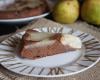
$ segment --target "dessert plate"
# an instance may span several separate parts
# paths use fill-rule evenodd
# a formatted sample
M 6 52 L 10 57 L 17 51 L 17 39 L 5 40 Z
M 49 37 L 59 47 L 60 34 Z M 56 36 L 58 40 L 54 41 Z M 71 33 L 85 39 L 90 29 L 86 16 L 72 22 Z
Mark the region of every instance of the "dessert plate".
M 0 61 L 1 65 L 5 67 L 7 69 L 13 72 L 20 74 L 29 76 L 42 77 L 59 77 L 72 75 L 77 74 L 86 70 L 90 68 L 96 64 L 96 63 L 100 61 L 100 44 L 98 40 L 93 36 L 87 33 L 85 33 L 81 31 L 74 30 L 66 27 L 46 27 L 42 28 L 36 28 L 34 29 L 43 32 L 64 33 L 66 33 L 74 35 L 80 37 L 80 38 L 82 41 L 83 46 L 81 50 L 75 51 L 64 53 L 59 54 L 52 56 L 42 58 L 34 60 L 30 60 L 28 59 L 22 58 L 18 55 L 19 53 L 20 42 L 22 37 L 22 35 L 26 32 L 21 32 L 14 35 L 3 41 L 0 45 Z
M 25 18 L 15 19 L 0 19 L 0 22 L 7 23 L 13 23 L 26 22 L 31 21 L 35 19 L 41 18 L 46 16 L 49 15 L 49 12 L 36 16 L 29 17 Z

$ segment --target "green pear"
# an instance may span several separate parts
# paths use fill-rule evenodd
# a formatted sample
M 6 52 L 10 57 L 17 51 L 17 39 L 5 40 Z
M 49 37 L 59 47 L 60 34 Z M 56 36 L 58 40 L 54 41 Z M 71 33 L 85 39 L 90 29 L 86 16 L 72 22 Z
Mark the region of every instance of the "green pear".
M 85 0 L 85 1 L 82 6 L 81 13 L 81 15 L 82 19 L 88 22 L 96 25 L 100 25 L 100 0 Z
M 77 0 L 59 0 L 57 4 L 55 6 L 53 10 L 53 17 L 55 21 L 62 23 L 69 23 L 67 24 L 71 23 L 74 23 L 77 19 L 79 16 L 79 4 Z

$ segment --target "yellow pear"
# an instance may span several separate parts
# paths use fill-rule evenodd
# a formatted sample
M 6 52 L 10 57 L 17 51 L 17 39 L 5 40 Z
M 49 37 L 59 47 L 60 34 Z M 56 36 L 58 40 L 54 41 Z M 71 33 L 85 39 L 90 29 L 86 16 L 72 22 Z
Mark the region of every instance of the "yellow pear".
M 85 0 L 85 1 L 82 6 L 81 13 L 81 15 L 82 19 L 88 22 L 96 25 L 100 25 L 100 0 Z
M 79 16 L 79 4 L 77 0 L 59 0 L 57 4 L 55 6 L 53 10 L 53 17 L 55 21 L 62 23 L 69 23 L 67 24 L 71 23 L 74 23 L 77 19 Z

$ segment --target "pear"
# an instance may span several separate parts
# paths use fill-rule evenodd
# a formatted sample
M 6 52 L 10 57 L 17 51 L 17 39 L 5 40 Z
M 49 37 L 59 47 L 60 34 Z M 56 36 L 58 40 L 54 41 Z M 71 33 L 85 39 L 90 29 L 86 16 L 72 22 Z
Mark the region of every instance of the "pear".
M 55 6 L 53 10 L 53 17 L 55 21 L 62 23 L 69 23 L 67 24 L 71 23 L 74 23 L 77 19 L 79 16 L 79 4 L 77 0 L 59 0 L 57 4 Z
M 100 25 L 100 0 L 85 0 L 82 6 L 81 12 L 81 16 L 83 20 L 88 21 L 86 22 L 90 23 L 97 25 Z

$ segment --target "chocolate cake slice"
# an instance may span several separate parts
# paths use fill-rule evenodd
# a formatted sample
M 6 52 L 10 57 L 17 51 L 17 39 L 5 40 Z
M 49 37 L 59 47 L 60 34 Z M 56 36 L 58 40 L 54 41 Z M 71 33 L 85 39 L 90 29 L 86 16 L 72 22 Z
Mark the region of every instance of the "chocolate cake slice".
M 66 52 L 71 51 L 72 51 L 76 50 L 81 49 L 82 45 L 81 41 L 78 37 L 63 33 L 54 33 L 44 32 L 40 32 L 33 30 L 27 30 L 25 34 L 23 35 L 22 40 L 22 46 L 21 50 L 20 55 L 25 58 L 34 59 L 44 57 L 53 55 Z
M 48 7 L 45 0 L 4 0 L 0 1 L 0 19 L 10 19 L 23 18 L 35 16 L 42 14 L 48 11 Z

